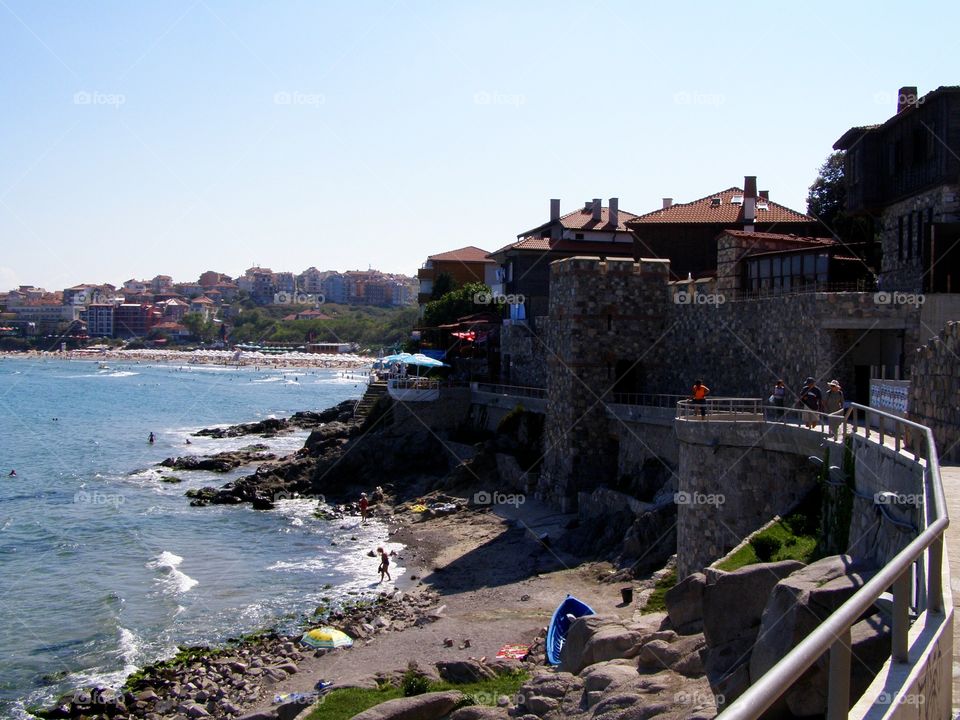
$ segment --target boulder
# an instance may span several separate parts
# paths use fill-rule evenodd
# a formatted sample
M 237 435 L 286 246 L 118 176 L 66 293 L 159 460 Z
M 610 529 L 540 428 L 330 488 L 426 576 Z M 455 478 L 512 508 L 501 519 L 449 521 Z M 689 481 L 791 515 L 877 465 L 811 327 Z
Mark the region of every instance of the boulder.
M 703 586 L 703 631 L 706 641 L 711 647 L 723 644 L 741 635 L 746 631 L 754 632 L 759 628 L 761 618 L 772 590 L 779 580 L 804 567 L 803 563 L 791 560 L 778 562 L 750 565 L 729 573 L 718 572 L 714 581 Z
M 759 633 L 751 655 L 749 669 L 751 681 L 755 681 L 809 634 L 830 614 L 847 600 L 876 573 L 875 566 L 855 561 L 851 556 L 841 555 L 824 558 L 794 573 L 777 584 L 765 608 Z M 857 623 L 853 637 L 854 671 L 875 673 L 889 654 L 889 628 L 879 619 Z M 826 686 L 829 658 L 828 653 L 808 670 L 784 698 L 792 713 L 805 715 L 825 712 Z
M 632 661 L 620 659 L 599 663 L 587 667 L 579 674 L 584 682 L 584 692 L 603 691 L 636 681 L 638 677 L 637 667 Z
M 450 715 L 450 720 L 506 720 L 509 716 L 506 708 L 496 707 L 474 706 L 469 706 L 457 710 Z
M 657 672 L 667 669 L 673 670 L 681 674 L 698 676 L 703 674 L 703 666 L 700 660 L 700 652 L 706 645 L 702 634 L 683 637 L 672 643 L 662 640 L 653 640 L 643 645 L 638 655 L 638 666 L 641 671 L 648 671 Z
M 354 716 L 352 720 L 438 720 L 451 712 L 454 708 L 464 697 L 462 693 L 455 691 L 446 691 L 428 693 L 420 695 L 395 699 L 384 702 Z
M 576 674 L 589 665 L 607 660 L 626 657 L 630 650 L 643 638 L 643 633 L 624 625 L 617 615 L 593 615 L 579 618 L 571 624 L 560 658 L 560 670 Z
M 706 576 L 702 573 L 694 573 L 686 578 L 665 593 L 665 602 L 667 609 L 667 613 L 673 626 L 681 630 L 688 626 L 702 624 L 703 616 L 703 593 L 706 582 Z
M 493 670 L 475 659 L 442 661 L 436 663 L 437 670 L 441 679 L 454 684 L 472 683 L 495 678 L 496 674 Z

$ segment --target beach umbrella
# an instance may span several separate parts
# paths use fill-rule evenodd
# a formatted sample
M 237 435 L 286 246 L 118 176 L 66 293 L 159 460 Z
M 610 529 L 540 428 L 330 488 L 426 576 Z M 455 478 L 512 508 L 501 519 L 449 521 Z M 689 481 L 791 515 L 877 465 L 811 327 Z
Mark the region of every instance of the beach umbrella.
M 409 365 L 413 365 L 421 367 L 449 367 L 444 363 L 421 353 L 417 353 L 402 361 Z
M 312 647 L 320 649 L 331 649 L 341 647 L 351 647 L 353 644 L 353 639 L 338 629 L 325 626 L 308 631 L 303 636 L 300 641 Z

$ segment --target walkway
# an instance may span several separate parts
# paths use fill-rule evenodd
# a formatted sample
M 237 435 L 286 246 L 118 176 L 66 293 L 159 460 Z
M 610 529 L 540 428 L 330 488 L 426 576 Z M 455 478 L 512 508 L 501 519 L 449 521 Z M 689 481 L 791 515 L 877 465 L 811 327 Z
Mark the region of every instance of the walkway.
M 950 563 L 951 585 L 953 596 L 955 617 L 954 626 L 953 661 L 953 709 L 955 718 L 960 707 L 960 627 L 956 620 L 956 614 L 960 597 L 960 466 L 941 466 L 941 474 L 947 505 L 947 512 L 952 521 L 946 532 L 946 546 L 947 556 Z

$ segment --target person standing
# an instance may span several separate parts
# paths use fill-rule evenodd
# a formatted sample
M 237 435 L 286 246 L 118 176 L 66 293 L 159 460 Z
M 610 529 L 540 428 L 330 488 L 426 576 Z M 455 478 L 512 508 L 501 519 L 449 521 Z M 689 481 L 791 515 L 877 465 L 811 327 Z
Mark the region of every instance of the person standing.
M 148 443 L 150 444 L 154 444 L 155 440 L 155 436 L 153 432 L 150 432 L 148 438 Z
M 366 493 L 362 492 L 360 496 L 359 505 L 360 512 L 361 516 L 361 524 L 365 523 L 368 517 L 368 512 L 369 504 Z
M 380 565 L 378 569 L 380 574 L 380 582 L 382 583 L 385 575 L 387 580 L 392 581 L 389 571 L 389 567 L 390 561 L 387 553 L 381 546 L 377 550 L 381 559 Z
M 803 408 L 803 423 L 809 429 L 813 429 L 817 426 L 818 415 L 823 409 L 823 400 L 822 391 L 817 387 L 815 378 L 811 377 L 807 377 L 805 381 L 799 397 L 799 403 Z
M 835 415 L 833 414 L 843 410 L 844 404 L 844 395 L 840 383 L 835 378 L 827 384 L 828 390 L 825 399 L 825 412 L 832 416 L 828 418 L 831 436 L 836 439 L 841 420 L 839 414 Z
M 704 385 L 701 379 L 697 379 L 694 383 L 692 390 L 691 398 L 692 404 L 699 406 L 699 413 L 701 418 L 705 418 L 706 412 L 706 399 L 710 392 L 710 389 Z

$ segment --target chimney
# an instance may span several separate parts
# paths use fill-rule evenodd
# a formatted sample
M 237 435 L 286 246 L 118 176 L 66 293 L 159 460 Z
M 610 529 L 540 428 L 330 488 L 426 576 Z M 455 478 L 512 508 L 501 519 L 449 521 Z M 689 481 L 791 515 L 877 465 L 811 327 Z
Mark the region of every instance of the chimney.
M 917 104 L 917 86 L 907 86 L 899 88 L 897 99 L 897 112 L 898 114 L 909 107 Z
M 602 202 L 600 198 L 594 198 L 592 208 L 592 220 L 598 223 L 601 221 L 601 216 Z
M 662 208 L 665 209 L 672 207 L 673 202 L 673 198 L 665 197 L 666 198 L 662 198 Z
M 609 220 L 608 224 L 615 227 L 619 225 L 618 198 L 609 198 Z
M 754 225 L 756 210 L 757 187 L 756 176 L 745 176 L 744 181 L 743 219 L 744 230 L 748 232 L 754 232 L 755 227 Z
M 769 190 L 762 190 L 760 191 L 759 192 L 759 196 L 763 201 L 768 202 L 769 200 Z
M 550 221 L 552 222 L 560 219 L 560 199 L 550 199 Z

